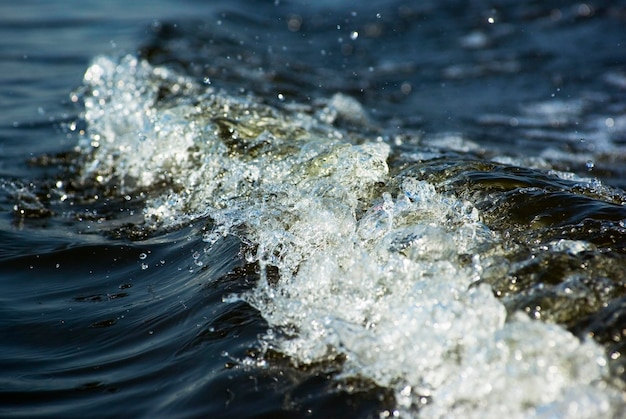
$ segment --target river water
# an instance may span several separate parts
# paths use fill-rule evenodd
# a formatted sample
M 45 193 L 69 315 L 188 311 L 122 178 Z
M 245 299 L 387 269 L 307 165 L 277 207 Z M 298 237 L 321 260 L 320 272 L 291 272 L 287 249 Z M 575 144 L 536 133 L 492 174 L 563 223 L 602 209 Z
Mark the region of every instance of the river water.
M 375 418 L 398 417 L 620 417 L 626 414 L 626 326 L 626 66 L 626 4 L 550 2 L 371 1 L 366 4 L 297 1 L 159 2 L 53 3 L 29 0 L 0 9 L 0 417 L 334 417 Z

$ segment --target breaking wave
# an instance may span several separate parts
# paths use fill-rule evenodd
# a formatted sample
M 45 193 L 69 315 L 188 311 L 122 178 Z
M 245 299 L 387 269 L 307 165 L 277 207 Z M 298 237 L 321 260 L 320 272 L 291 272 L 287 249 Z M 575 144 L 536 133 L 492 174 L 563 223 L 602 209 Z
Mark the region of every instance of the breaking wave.
M 234 96 L 132 56 L 116 59 L 100 56 L 87 69 L 82 96 L 87 133 L 79 145 L 80 183 L 130 201 L 141 200 L 143 208 L 141 226 L 154 234 L 192 223 L 204 223 L 205 253 L 193 256 L 197 264 L 208 263 L 213 246 L 228 235 L 240 238 L 246 263 L 257 267 L 260 279 L 251 290 L 224 297 L 223 305 L 243 301 L 257 309 L 270 326 L 259 339 L 260 357 L 237 362 L 265 369 L 279 353 L 297 368 L 331 364 L 339 370 L 335 380 L 387 388 L 393 393 L 395 408 L 381 412 L 380 417 L 613 417 L 624 412 L 623 394 L 615 383 L 615 369 L 605 350 L 583 326 L 577 336 L 570 330 L 586 315 L 606 306 L 620 295 L 613 277 L 620 268 L 599 230 L 622 233 L 624 195 L 598 182 L 562 172 L 519 168 L 512 159 L 486 160 L 472 154 L 471 142 L 450 136 L 401 147 L 373 127 L 358 101 L 341 94 L 311 105 L 293 103 L 275 108 L 252 96 Z M 546 261 L 563 261 L 567 266 L 551 284 L 541 280 Z M 606 221 L 590 239 L 586 234 L 600 218 Z M 589 278 L 605 277 L 602 290 L 593 287 Z M 595 266 L 595 271 L 571 267 L 582 262 Z M 577 210 L 567 214 L 567 204 Z

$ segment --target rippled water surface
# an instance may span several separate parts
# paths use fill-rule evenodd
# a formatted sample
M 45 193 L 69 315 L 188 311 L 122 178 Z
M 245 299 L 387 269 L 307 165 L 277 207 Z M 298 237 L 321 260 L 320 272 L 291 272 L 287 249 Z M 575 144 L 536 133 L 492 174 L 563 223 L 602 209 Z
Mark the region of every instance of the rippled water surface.
M 626 4 L 539 2 L 375 1 L 362 5 L 296 1 L 177 2 L 162 0 L 143 4 L 112 1 L 97 5 L 24 1 L 19 7 L 0 5 L 0 397 L 0 416 L 7 417 L 493 417 L 620 417 L 626 414 L 624 343 L 626 326 L 626 125 Z

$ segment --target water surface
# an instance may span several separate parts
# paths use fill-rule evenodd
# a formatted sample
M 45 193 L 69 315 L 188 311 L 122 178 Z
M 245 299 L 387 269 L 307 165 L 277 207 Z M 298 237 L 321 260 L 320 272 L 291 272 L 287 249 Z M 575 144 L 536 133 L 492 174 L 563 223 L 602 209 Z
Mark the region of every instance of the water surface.
M 615 417 L 624 413 L 623 315 L 624 311 L 624 160 L 626 71 L 620 58 L 626 6 L 564 3 L 373 2 L 353 8 L 329 2 L 234 2 L 211 4 L 161 1 L 147 5 L 112 2 L 92 7 L 26 2 L 19 8 L 1 6 L 0 199 L 2 344 L 0 398 L 3 417 L 163 416 L 186 417 L 443 417 Z

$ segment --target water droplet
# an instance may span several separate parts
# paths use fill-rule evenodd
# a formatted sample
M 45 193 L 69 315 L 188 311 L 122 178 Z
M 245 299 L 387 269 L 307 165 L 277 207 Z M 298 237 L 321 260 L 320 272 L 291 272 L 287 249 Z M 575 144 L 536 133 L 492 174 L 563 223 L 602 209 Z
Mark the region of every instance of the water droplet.
M 358 38 L 359 34 L 357 31 L 352 31 L 350 35 L 350 39 L 352 40 L 356 40 Z
M 605 119 L 605 124 L 607 128 L 613 128 L 615 124 L 615 122 L 613 118 L 610 117 Z
M 297 32 L 300 30 L 302 23 L 302 17 L 298 15 L 290 15 L 287 20 L 287 24 L 289 31 L 293 32 Z
M 589 171 L 591 171 L 594 167 L 595 165 L 593 161 L 592 160 L 588 160 L 586 163 L 586 166 Z
M 141 264 L 141 269 L 144 270 L 148 269 L 148 265 L 144 263 Z
M 578 10 L 578 15 L 584 17 L 588 17 L 592 15 L 593 13 L 593 9 L 588 5 L 584 3 L 583 3 L 579 5 Z
M 147 254 L 146 253 L 142 253 L 139 255 L 139 259 L 143 260 L 147 258 Z
M 281 93 L 280 92 L 277 96 L 280 101 L 284 101 L 285 98 L 283 94 Z

